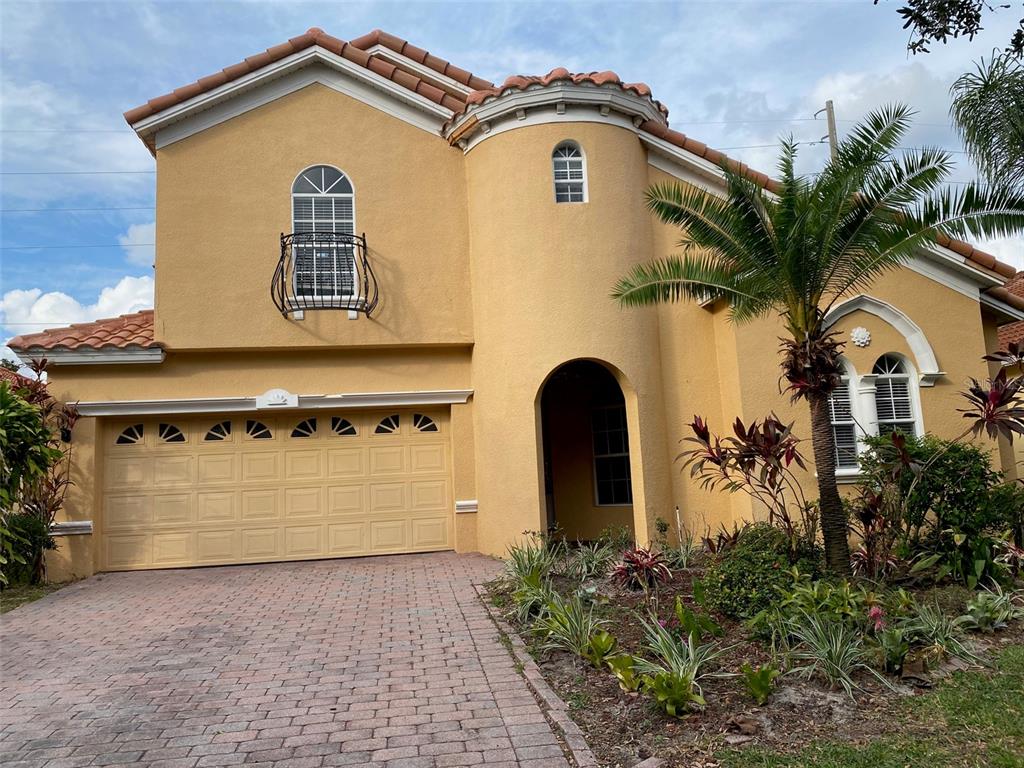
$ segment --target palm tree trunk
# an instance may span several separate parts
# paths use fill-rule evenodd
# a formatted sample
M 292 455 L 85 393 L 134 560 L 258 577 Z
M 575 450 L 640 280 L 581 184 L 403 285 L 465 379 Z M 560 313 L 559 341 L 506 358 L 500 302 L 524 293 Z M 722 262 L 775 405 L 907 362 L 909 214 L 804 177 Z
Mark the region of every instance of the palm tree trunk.
M 811 414 L 811 433 L 818 487 L 822 530 L 828 570 L 840 575 L 848 575 L 851 569 L 846 517 L 838 491 L 836 479 L 836 454 L 827 395 L 817 392 L 810 395 L 809 399 Z

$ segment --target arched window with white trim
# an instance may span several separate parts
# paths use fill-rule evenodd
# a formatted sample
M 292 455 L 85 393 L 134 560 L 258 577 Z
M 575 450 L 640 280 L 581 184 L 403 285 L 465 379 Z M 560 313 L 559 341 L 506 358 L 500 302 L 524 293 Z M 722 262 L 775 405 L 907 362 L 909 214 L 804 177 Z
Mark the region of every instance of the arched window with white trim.
M 552 154 L 553 171 L 555 198 L 556 203 L 580 203 L 587 201 L 585 158 L 579 145 L 572 141 L 564 141 L 556 146 Z
M 333 298 L 356 295 L 358 282 L 355 258 L 355 244 L 350 237 L 332 237 L 328 232 L 351 236 L 355 234 L 354 190 L 350 180 L 341 170 L 328 165 L 316 165 L 301 171 L 293 182 L 292 191 L 293 233 L 325 233 L 323 237 L 304 238 L 295 242 L 294 290 L 297 296 Z
M 852 380 L 856 378 L 848 373 L 842 377 L 840 383 L 831 395 L 829 401 L 830 415 L 836 452 L 836 467 L 840 470 L 858 469 L 858 439 L 853 399 Z
M 875 376 L 875 401 L 878 433 L 883 436 L 897 430 L 911 436 L 918 436 L 916 412 L 911 371 L 907 362 L 896 354 L 884 354 L 875 364 L 872 372 Z

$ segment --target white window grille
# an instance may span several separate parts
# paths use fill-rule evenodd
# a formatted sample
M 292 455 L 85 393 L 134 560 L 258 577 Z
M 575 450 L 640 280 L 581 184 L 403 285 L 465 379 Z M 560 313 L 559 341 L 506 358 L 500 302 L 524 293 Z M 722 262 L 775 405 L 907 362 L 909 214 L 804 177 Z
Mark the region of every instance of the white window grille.
M 595 408 L 592 413 L 592 429 L 594 452 L 594 465 L 596 496 L 596 502 L 598 506 L 627 505 L 632 504 L 632 493 L 626 413 L 624 404 Z
M 353 236 L 355 232 L 354 205 L 354 191 L 350 181 L 343 172 L 330 166 L 320 165 L 303 170 L 292 185 L 293 233 L 331 233 Z M 353 237 L 332 237 L 326 234 L 322 237 L 297 238 L 294 244 L 294 291 L 298 297 L 326 299 L 355 296 L 358 292 L 358 277 L 356 267 L 356 247 Z
M 876 376 L 875 403 L 876 407 L 878 434 L 884 435 L 899 431 L 911 436 L 917 436 L 917 423 L 911 389 L 911 377 L 904 361 L 898 355 L 882 355 L 875 364 L 873 372 Z
M 586 175 L 584 158 L 580 148 L 575 142 L 563 142 L 556 147 L 552 155 L 555 197 L 556 203 L 586 202 Z

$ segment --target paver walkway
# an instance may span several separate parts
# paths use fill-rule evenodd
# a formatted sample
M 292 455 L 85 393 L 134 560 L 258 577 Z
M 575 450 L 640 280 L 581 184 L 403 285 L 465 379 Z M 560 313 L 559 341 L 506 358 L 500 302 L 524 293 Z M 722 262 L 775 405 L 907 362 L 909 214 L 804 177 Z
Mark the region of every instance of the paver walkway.
M 107 574 L 84 581 L 0 617 L 0 763 L 7 768 L 128 764 L 167 768 L 240 765 L 300 768 L 369 764 L 406 768 L 485 765 L 497 768 L 566 768 L 568 764 L 544 715 L 525 684 L 471 586 L 496 576 L 500 564 L 483 556 L 442 553 L 347 560 Z

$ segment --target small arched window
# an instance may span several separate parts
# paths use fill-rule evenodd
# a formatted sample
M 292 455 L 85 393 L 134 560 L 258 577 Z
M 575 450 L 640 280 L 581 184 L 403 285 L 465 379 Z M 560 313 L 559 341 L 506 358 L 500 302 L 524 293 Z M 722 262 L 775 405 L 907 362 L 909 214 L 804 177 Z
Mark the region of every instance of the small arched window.
M 317 165 L 302 171 L 293 182 L 292 190 L 293 234 L 317 233 L 295 240 L 294 290 L 299 296 L 331 298 L 356 295 L 357 282 L 354 241 L 344 235 L 352 236 L 355 232 L 354 213 L 354 189 L 348 177 L 339 169 L 325 165 Z
M 577 143 L 570 141 L 565 141 L 556 146 L 552 155 L 554 186 L 556 203 L 586 202 L 586 178 L 585 161 L 581 148 Z
M 887 354 L 879 358 L 873 369 L 876 379 L 875 399 L 878 433 L 883 436 L 897 430 L 912 436 L 917 436 L 917 423 L 911 387 L 911 375 L 907 363 L 897 355 Z

